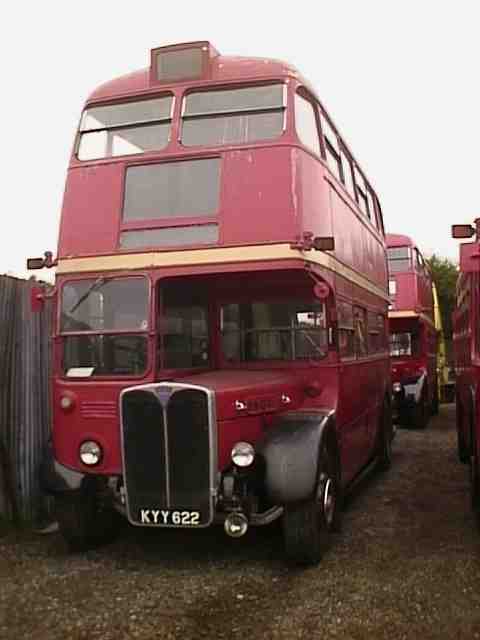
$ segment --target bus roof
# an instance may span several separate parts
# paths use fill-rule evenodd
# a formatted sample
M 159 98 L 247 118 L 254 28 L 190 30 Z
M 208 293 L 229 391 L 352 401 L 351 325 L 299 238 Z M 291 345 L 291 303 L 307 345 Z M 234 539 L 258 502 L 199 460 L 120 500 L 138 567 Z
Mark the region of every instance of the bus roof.
M 388 248 L 409 246 L 407 247 L 415 247 L 416 245 L 410 237 L 404 235 L 396 234 L 386 234 L 386 243 Z
M 160 91 L 171 90 L 177 87 L 216 84 L 234 81 L 251 81 L 289 77 L 293 77 L 308 87 L 308 84 L 294 67 L 282 61 L 267 58 L 227 56 L 223 56 L 217 53 L 209 43 L 204 44 L 213 52 L 209 60 L 208 72 L 199 78 L 174 81 L 169 83 L 152 81 L 151 67 L 136 71 L 107 82 L 97 87 L 87 99 L 87 103 L 112 99 L 129 96 L 156 93 Z M 187 45 L 172 45 L 172 49 L 187 46 Z M 166 50 L 171 47 L 161 47 Z M 190 43 L 195 45 L 200 43 Z

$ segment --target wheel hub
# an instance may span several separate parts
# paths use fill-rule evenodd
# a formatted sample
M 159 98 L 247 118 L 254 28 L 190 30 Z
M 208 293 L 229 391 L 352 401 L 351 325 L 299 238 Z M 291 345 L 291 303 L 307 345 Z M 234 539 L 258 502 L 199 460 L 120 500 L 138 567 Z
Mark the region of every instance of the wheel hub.
M 323 489 L 321 499 L 322 508 L 324 517 L 327 524 L 329 526 L 332 524 L 334 516 L 336 503 L 335 492 L 335 488 L 333 480 L 329 477 L 325 477 L 323 480 Z

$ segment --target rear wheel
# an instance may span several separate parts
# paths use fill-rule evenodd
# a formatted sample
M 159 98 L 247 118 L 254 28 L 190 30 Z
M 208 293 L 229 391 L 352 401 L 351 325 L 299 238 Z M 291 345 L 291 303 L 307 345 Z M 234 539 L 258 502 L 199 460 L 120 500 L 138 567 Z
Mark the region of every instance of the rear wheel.
M 391 467 L 392 461 L 393 426 L 392 419 L 391 408 L 386 398 L 385 397 L 383 404 L 379 427 L 377 445 L 377 452 L 378 468 L 383 471 L 387 470 Z
M 439 411 L 439 393 L 438 384 L 435 380 L 434 390 L 431 405 L 431 415 L 436 416 L 434 415 L 438 415 Z
M 412 409 L 412 423 L 414 427 L 418 429 L 422 429 L 426 428 L 428 421 L 428 417 L 427 396 L 425 388 L 421 394 L 419 401 Z
M 71 552 L 84 551 L 113 540 L 119 528 L 119 516 L 113 509 L 100 507 L 98 499 L 93 492 L 79 494 L 59 495 L 55 497 L 56 513 L 59 525 L 59 529 Z
M 471 504 L 473 511 L 477 514 L 477 518 L 480 514 L 480 483 L 479 464 L 476 438 L 472 429 L 471 444 L 471 453 L 469 462 L 470 474 L 470 492 Z
M 457 442 L 457 450 L 458 458 L 461 463 L 465 463 L 469 462 L 469 457 L 467 448 L 465 442 L 463 431 L 463 413 L 458 396 L 456 399 L 456 420 Z
M 286 505 L 283 520 L 283 531 L 287 557 L 296 564 L 307 565 L 317 564 L 331 544 L 332 534 L 340 528 L 341 507 L 340 472 L 334 453 L 331 448 L 323 444 L 319 459 L 319 473 L 317 485 L 314 495 L 304 502 L 291 505 Z

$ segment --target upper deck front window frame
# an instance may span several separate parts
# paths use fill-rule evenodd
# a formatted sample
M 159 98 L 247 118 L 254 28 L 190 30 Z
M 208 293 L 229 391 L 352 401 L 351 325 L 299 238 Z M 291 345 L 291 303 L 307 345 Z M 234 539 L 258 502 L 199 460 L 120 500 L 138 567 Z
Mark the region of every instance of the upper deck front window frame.
M 220 84 L 222 85 L 195 86 L 184 91 L 181 97 L 181 107 L 178 128 L 177 144 L 183 149 L 191 150 L 204 147 L 215 148 L 245 146 L 277 142 L 283 137 L 287 130 L 287 114 L 289 107 L 287 83 L 285 79 L 272 79 L 260 82 Z M 249 140 L 229 140 L 220 142 L 208 140 L 197 143 L 186 143 L 184 135 L 185 124 L 190 122 L 231 118 L 273 113 L 279 111 L 283 114 L 281 130 L 273 136 L 253 138 Z M 190 96 L 209 93 L 238 92 L 277 85 L 282 87 L 282 105 L 256 106 L 250 106 L 249 108 L 235 107 L 199 112 L 188 113 L 188 100 Z
M 85 162 L 118 159 L 124 157 L 128 157 L 143 155 L 154 152 L 164 151 L 169 145 L 172 139 L 172 134 L 176 101 L 175 93 L 171 91 L 164 91 L 155 95 L 139 96 L 126 100 L 111 102 L 88 104 L 83 111 L 78 130 L 74 154 L 76 159 L 81 162 Z M 159 113 L 157 118 L 148 117 L 144 114 L 137 119 L 127 118 L 119 121 L 109 126 L 85 126 L 85 122 L 89 115 L 94 118 L 91 112 L 98 110 L 116 109 L 121 112 L 122 106 L 127 110 L 129 105 L 146 105 L 160 101 L 169 97 L 171 101 L 167 113 L 163 114 Z M 139 131 L 154 127 L 158 128 L 169 124 L 166 138 L 157 146 L 138 151 L 114 153 L 113 148 L 114 140 L 108 138 L 110 132 Z M 81 150 L 82 140 L 92 135 L 105 133 L 107 137 L 104 144 L 106 152 L 102 155 L 92 155 L 88 157 L 81 157 Z

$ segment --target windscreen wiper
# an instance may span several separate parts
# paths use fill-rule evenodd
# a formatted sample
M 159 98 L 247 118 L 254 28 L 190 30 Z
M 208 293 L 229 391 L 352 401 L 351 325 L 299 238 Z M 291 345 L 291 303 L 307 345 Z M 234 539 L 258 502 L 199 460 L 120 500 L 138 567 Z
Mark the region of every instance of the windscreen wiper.
M 99 277 L 99 278 L 92 283 L 92 284 L 67 313 L 70 315 L 75 312 L 75 311 L 89 296 L 92 292 L 105 283 L 106 279 L 103 277 Z

